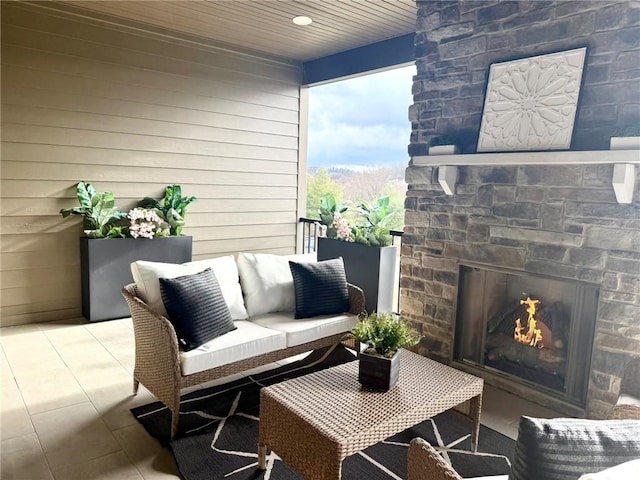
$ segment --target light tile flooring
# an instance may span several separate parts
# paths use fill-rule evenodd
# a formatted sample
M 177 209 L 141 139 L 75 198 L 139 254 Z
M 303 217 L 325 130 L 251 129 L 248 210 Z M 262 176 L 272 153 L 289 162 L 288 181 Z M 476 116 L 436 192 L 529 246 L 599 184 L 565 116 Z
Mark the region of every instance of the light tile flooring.
M 172 455 L 145 432 L 130 413 L 129 408 L 154 401 L 154 397 L 141 386 L 138 396 L 132 396 L 132 376 L 134 357 L 134 345 L 131 319 L 126 319 L 92 324 L 80 319 L 73 321 L 0 328 L 1 401 L 0 406 L 1 447 L 0 452 L 0 477 L 4 480 L 31 480 L 156 479 L 179 478 Z M 520 414 L 546 417 L 559 416 L 554 412 L 502 391 L 486 386 L 483 404 L 482 423 L 515 439 Z M 273 368 L 275 364 L 261 369 Z

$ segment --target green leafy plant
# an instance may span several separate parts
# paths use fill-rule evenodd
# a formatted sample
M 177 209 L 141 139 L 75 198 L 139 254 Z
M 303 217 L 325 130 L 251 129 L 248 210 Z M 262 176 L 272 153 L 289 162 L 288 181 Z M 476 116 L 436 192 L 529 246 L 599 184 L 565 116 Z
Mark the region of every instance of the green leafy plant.
M 83 229 L 86 236 L 90 238 L 103 238 L 108 237 L 112 238 L 125 236 L 126 232 L 125 228 L 114 224 L 119 220 L 125 218 L 127 214 L 119 210 L 115 205 L 114 193 L 110 192 L 97 192 L 91 184 L 82 181 L 77 184 L 77 196 L 80 206 L 66 209 L 61 209 L 60 213 L 64 219 L 70 215 L 78 215 L 83 217 Z
M 354 235 L 354 241 L 360 243 L 375 246 L 386 246 L 391 245 L 392 238 L 389 232 L 391 223 L 395 217 L 396 213 L 389 210 L 390 201 L 389 196 L 378 198 L 373 205 L 363 201 L 357 206 L 357 210 L 363 223 L 359 228 L 357 225 Z
M 339 238 L 340 221 L 343 215 L 348 209 L 348 203 L 337 203 L 334 194 L 326 194 L 320 198 L 320 207 L 318 211 L 321 223 L 327 227 L 327 238 Z
M 160 217 L 169 225 L 170 230 L 169 234 L 172 236 L 180 236 L 185 222 L 186 208 L 191 203 L 197 201 L 196 196 L 186 197 L 182 197 L 182 190 L 180 185 L 170 185 L 166 187 L 164 198 L 160 201 L 149 197 L 145 197 L 142 202 L 142 207 L 155 209 Z
M 319 211 L 320 222 L 327 227 L 326 237 L 373 246 L 391 246 L 390 224 L 398 213 L 390 210 L 390 201 L 388 196 L 377 199 L 374 205 L 364 201 L 357 205 L 355 212 L 348 212 L 351 202 L 337 203 L 333 194 L 327 194 L 321 198 Z M 349 218 L 353 218 L 353 222 L 349 222 Z
M 367 345 L 365 353 L 378 355 L 390 358 L 396 353 L 399 348 L 408 347 L 415 345 L 420 341 L 420 336 L 414 328 L 410 326 L 402 319 L 392 313 L 374 313 L 367 315 L 362 315 L 352 332 L 356 340 Z

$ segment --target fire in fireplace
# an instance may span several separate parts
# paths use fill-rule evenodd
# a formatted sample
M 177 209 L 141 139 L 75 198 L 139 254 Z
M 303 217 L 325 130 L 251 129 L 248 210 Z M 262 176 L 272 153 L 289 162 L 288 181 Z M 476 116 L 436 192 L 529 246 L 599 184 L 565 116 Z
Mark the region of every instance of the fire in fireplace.
M 529 297 L 525 300 L 521 300 L 520 305 L 524 304 L 528 305 L 527 312 L 528 313 L 526 334 L 522 332 L 526 331 L 519 316 L 516 320 L 516 323 L 514 331 L 514 340 L 532 347 L 544 348 L 542 329 L 537 326 L 537 321 L 535 316 L 536 312 L 536 305 L 541 302 L 538 300 L 534 300 Z M 539 326 L 544 328 L 544 323 Z M 548 329 L 545 330 L 550 333 Z
M 539 387 L 553 395 L 581 406 L 585 403 L 598 295 L 598 288 L 587 284 L 518 272 L 502 271 L 462 265 L 460 272 L 460 284 L 458 300 L 454 356 L 456 360 L 525 385 Z
M 516 300 L 507 298 L 503 308 L 487 321 L 484 353 L 485 365 L 512 374 L 541 385 L 559 390 L 563 390 L 566 373 L 567 345 L 568 332 L 570 328 L 570 318 L 565 314 L 562 302 L 544 303 L 527 295 L 526 299 Z

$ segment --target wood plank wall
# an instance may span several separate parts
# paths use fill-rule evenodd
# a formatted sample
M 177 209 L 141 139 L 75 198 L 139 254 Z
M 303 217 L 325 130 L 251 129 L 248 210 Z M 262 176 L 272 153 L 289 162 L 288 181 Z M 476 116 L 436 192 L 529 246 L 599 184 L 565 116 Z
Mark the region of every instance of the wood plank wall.
M 1 326 L 74 318 L 81 315 L 79 252 L 80 221 L 76 218 L 62 220 L 58 210 L 76 205 L 75 186 L 80 179 L 90 182 L 99 190 L 114 191 L 119 208 L 127 210 L 144 196 L 161 197 L 167 184 L 180 183 L 186 195 L 196 195 L 200 200 L 189 207 L 184 233 L 193 236 L 195 260 L 243 251 L 294 253 L 297 227 L 299 87 L 301 72 L 299 67 L 88 20 L 51 9 L 46 6 L 1 1 L 2 39 L 2 127 L 0 277 Z

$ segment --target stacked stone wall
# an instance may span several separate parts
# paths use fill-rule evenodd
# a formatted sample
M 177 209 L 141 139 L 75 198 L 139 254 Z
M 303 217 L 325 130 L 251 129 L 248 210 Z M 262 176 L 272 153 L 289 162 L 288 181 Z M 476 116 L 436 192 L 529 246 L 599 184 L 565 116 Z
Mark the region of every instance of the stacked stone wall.
M 575 150 L 609 149 L 609 138 L 618 134 L 627 127 L 640 125 L 640 1 L 574 1 L 564 2 L 542 1 L 506 1 L 494 2 L 476 1 L 418 1 L 416 45 L 417 75 L 413 85 L 414 103 L 409 113 L 412 124 L 410 155 L 427 154 L 427 143 L 430 138 L 444 134 L 457 136 L 464 153 L 475 152 L 481 120 L 489 66 L 493 63 L 587 46 L 587 56 L 571 148 Z
M 460 263 L 479 264 L 588 283 L 600 287 L 600 295 L 593 352 L 589 410 L 592 416 L 603 416 L 616 398 L 622 371 L 630 356 L 640 354 L 640 195 L 637 191 L 633 204 L 618 205 L 611 185 L 612 165 L 575 166 L 461 167 L 455 196 L 446 196 L 436 179 L 437 167 L 408 167 L 406 179 L 410 186 L 407 195 L 402 252 L 401 313 L 420 328 L 424 338 L 419 347 L 420 352 L 447 362 L 452 360 Z
M 585 282 L 601 287 L 595 338 L 592 359 L 586 415 L 602 419 L 617 397 L 623 368 L 631 357 L 640 355 L 640 178 L 636 167 L 636 191 L 632 204 L 618 205 L 611 184 L 613 165 L 587 165 L 460 167 L 454 196 L 446 196 L 437 181 L 437 167 L 415 167 L 411 163 L 405 175 L 408 185 L 402 253 L 401 312 L 423 331 L 424 338 L 419 347 L 421 353 L 446 361 L 452 360 L 459 267 L 459 263 L 471 262 Z M 459 2 L 419 1 L 416 41 L 417 75 L 414 82 L 414 103 L 409 112 L 412 128 L 410 155 L 426 155 L 428 139 L 437 135 L 457 135 L 464 153 L 475 153 L 490 63 L 587 46 L 585 71 L 571 150 L 608 150 L 610 137 L 628 125 L 640 125 L 640 2 L 577 1 Z

